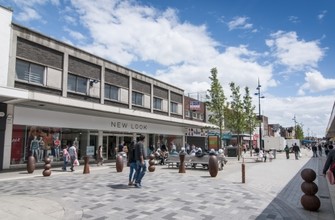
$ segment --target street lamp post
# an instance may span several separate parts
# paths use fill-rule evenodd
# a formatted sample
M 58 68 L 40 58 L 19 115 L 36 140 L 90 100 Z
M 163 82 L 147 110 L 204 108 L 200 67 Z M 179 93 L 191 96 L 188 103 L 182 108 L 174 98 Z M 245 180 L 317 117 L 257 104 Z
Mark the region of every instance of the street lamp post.
M 258 85 L 256 89 L 259 90 L 254 94 L 257 95 L 258 95 L 259 109 L 259 143 L 260 149 L 264 149 L 262 147 L 262 126 L 261 111 L 261 104 L 260 100 L 261 98 L 265 98 L 265 97 L 261 95 L 261 86 L 258 78 Z

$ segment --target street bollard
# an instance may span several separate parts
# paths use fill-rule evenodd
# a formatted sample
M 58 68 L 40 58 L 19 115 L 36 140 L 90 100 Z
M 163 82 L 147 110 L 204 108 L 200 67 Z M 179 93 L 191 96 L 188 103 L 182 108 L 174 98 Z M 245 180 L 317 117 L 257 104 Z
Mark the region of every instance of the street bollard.
M 245 165 L 243 161 L 242 166 L 242 183 L 245 183 Z
M 179 155 L 180 160 L 179 169 L 179 173 L 186 173 L 185 166 L 185 157 L 186 153 L 185 152 L 181 152 Z
M 154 154 L 150 154 L 149 159 L 149 164 L 148 168 L 149 172 L 154 172 L 155 170 L 155 155 Z
M 314 170 L 309 168 L 305 169 L 301 171 L 301 176 L 304 181 L 301 186 L 301 190 L 305 193 L 301 198 L 301 203 L 304 208 L 305 209 L 311 211 L 316 211 L 320 208 L 321 204 L 320 199 L 315 195 L 318 191 L 318 186 L 313 182 L 316 178 L 316 174 Z
M 51 166 L 50 162 L 51 164 L 51 159 L 49 157 L 45 157 L 44 160 L 45 164 L 44 166 L 44 170 L 42 174 L 44 175 L 42 176 L 50 176 L 51 174 L 51 169 L 50 171 L 51 167 Z
M 85 156 L 84 159 L 84 165 L 83 174 L 89 174 L 90 173 L 89 164 L 89 156 Z

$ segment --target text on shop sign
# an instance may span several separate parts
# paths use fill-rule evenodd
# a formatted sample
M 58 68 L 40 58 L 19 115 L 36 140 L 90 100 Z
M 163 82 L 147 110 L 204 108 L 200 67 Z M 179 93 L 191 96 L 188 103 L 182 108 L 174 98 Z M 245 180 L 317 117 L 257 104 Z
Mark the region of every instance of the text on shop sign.
M 113 122 L 112 120 L 111 125 L 111 127 L 118 128 L 123 128 L 135 130 L 147 130 L 147 125 L 143 124 L 139 124 L 135 123 L 136 124 L 131 123 L 121 122 Z

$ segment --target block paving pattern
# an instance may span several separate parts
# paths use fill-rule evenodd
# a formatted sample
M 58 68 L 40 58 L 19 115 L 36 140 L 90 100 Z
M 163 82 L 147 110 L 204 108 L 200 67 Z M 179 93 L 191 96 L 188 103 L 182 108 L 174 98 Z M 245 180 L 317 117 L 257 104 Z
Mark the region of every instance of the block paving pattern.
M 178 169 L 169 169 L 164 166 L 156 166 L 156 171 L 152 173 L 147 172 L 143 180 L 142 189 L 127 185 L 129 168 L 124 168 L 123 173 L 117 173 L 114 164 L 110 164 L 101 169 L 97 169 L 89 174 L 84 174 L 80 171 L 68 172 L 48 177 L 38 176 L 30 178 L 0 181 L 0 189 L 1 197 L 24 199 L 31 197 L 57 203 L 64 209 L 64 216 L 54 219 L 86 219 L 91 220 L 116 219 L 125 220 L 129 219 L 196 220 L 249 219 L 283 219 L 287 220 L 312 219 L 335 219 L 331 204 L 329 200 L 329 191 L 322 190 L 323 194 L 321 200 L 323 206 L 320 212 L 312 213 L 304 210 L 300 204 L 300 198 L 302 194 L 300 187 L 302 180 L 299 172 L 290 180 L 288 184 L 282 187 L 267 183 L 264 179 L 257 180 L 250 179 L 251 184 L 243 184 L 237 179 L 238 174 L 229 174 L 233 169 L 224 168 L 217 177 L 212 178 L 207 170 L 193 170 L 187 169 L 185 174 L 178 173 Z M 325 160 L 311 158 L 302 168 L 309 167 L 320 171 Z M 247 163 L 248 171 L 267 168 L 265 163 Z M 318 176 L 316 184 L 320 187 L 326 187 L 325 178 Z M 273 161 L 271 165 L 280 169 Z M 233 182 L 230 175 L 236 175 Z M 235 171 L 238 173 L 238 167 Z

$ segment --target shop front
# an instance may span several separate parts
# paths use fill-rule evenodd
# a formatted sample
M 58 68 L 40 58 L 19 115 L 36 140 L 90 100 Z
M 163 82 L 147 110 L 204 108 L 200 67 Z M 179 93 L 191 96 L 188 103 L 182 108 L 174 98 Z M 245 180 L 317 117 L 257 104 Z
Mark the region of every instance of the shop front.
M 141 117 L 136 120 L 130 120 L 96 116 L 73 113 L 63 112 L 16 106 L 14 109 L 14 114 L 12 127 L 10 152 L 8 164 L 9 167 L 18 164 L 26 163 L 28 156 L 33 155 L 37 162 L 42 162 L 45 156 L 51 157 L 55 161 L 61 160 L 62 149 L 66 146 L 76 145 L 78 149 L 78 153 L 79 159 L 86 155 L 86 150 L 88 146 L 94 147 L 94 152 L 100 144 L 103 148 L 103 155 L 104 159 L 114 159 L 116 154 L 115 149 L 119 144 L 123 142 L 127 145 L 140 134 L 145 135 L 145 146 L 147 154 L 165 144 L 169 150 L 171 145 L 176 145 L 179 150 L 183 146 L 184 134 L 185 128 L 176 126 L 166 125 L 159 123 L 141 121 Z

